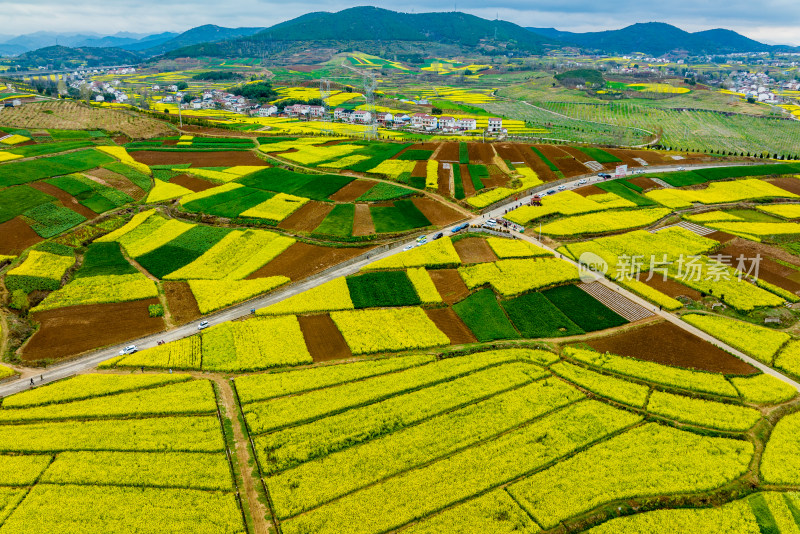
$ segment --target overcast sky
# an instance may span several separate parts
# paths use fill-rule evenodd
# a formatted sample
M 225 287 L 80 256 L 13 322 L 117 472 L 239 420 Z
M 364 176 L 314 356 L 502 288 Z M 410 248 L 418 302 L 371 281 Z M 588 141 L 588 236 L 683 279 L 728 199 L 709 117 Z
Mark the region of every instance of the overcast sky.
M 407 12 L 446 11 L 457 10 L 488 18 L 498 17 L 524 26 L 551 27 L 571 31 L 591 31 L 619 28 L 637 22 L 661 21 L 673 24 L 689 31 L 694 31 L 721 27 L 731 29 L 762 42 L 800 45 L 800 2 L 796 0 L 681 0 L 660 1 L 644 0 L 617 0 L 606 2 L 591 0 L 459 0 L 454 3 L 438 2 L 403 3 L 378 0 L 368 4 Z M 259 0 L 237 0 L 229 2 L 214 0 L 0 0 L 0 35 L 14 35 L 39 31 L 115 33 L 121 31 L 152 33 L 167 31 L 180 32 L 195 26 L 210 24 L 232 27 L 247 26 L 269 26 L 311 11 L 336 11 L 364 3 L 337 0 L 328 2 Z

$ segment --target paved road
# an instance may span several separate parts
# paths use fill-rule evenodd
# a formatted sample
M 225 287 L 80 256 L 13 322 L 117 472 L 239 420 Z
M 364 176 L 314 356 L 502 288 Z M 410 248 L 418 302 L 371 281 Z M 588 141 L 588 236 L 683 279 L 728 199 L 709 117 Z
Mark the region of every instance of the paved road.
M 393 255 L 402 251 L 407 241 L 381 253 L 367 253 L 344 265 L 331 268 L 305 280 L 277 290 L 264 296 L 210 315 L 204 318 L 211 326 L 248 316 L 252 309 L 258 309 L 281 301 L 339 277 L 356 273 L 364 266 L 377 260 Z M 70 361 L 42 370 L 43 382 L 34 374 L 35 385 L 47 383 L 89 370 L 102 362 L 119 354 L 119 349 L 134 343 L 140 350 L 156 346 L 158 341 L 173 341 L 196 334 L 198 330 L 196 322 L 169 331 L 149 336 L 111 347 L 95 351 Z M 713 342 L 763 371 L 788 383 L 800 390 L 800 385 L 738 351 L 721 343 L 666 312 L 658 314 L 684 329 Z M 476 223 L 489 218 L 502 217 L 507 210 L 518 204 L 529 203 L 531 196 L 553 188 L 545 183 L 532 189 L 533 194 L 517 200 L 511 200 L 479 217 L 475 217 L 468 222 Z M 30 388 L 30 378 L 26 377 L 0 385 L 0 398 Z M 589 174 L 576 177 L 571 182 L 564 184 L 564 189 L 570 190 L 581 186 L 580 181 L 585 180 L 591 183 L 596 175 Z M 643 168 L 644 173 L 677 171 L 682 165 Z M 620 288 L 620 293 L 649 309 L 652 305 L 635 295 Z M 686 167 L 691 169 L 732 166 L 734 165 L 702 164 Z M 515 232 L 516 237 L 528 240 L 545 248 L 550 248 L 529 237 Z M 446 236 L 459 223 L 441 230 Z M 617 287 L 603 278 L 600 283 Z M 431 232 L 429 239 L 436 233 Z

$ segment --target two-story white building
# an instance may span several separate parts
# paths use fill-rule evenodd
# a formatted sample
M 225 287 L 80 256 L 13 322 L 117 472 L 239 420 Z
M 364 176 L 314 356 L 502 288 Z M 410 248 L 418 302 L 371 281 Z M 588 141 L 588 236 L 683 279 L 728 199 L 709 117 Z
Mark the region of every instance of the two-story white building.
M 460 118 L 455 121 L 455 128 L 461 131 L 473 130 L 477 129 L 477 123 L 476 119 L 470 118 Z
M 502 118 L 489 118 L 488 121 L 487 132 L 500 132 L 502 129 Z
M 456 121 L 454 117 L 448 116 L 440 116 L 438 119 L 438 127 L 443 130 L 452 130 L 456 128 Z
M 364 110 L 357 110 L 352 113 L 351 117 L 353 122 L 366 123 L 370 122 L 372 119 L 372 113 L 368 111 Z

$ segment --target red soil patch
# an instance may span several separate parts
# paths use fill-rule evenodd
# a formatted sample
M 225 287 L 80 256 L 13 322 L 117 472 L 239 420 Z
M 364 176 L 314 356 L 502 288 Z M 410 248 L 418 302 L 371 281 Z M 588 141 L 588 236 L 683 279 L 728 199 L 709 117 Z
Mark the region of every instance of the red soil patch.
M 450 188 L 452 168 L 444 168 L 444 164 L 439 163 L 437 171 L 437 190 L 439 194 L 446 196 L 452 196 L 453 193 Z M 452 166 L 452 164 L 447 164 L 448 166 Z
M 752 272 L 753 274 L 757 273 L 758 278 L 796 294 L 800 294 L 800 284 L 791 278 L 797 278 L 798 271 L 780 264 L 770 257 L 769 248 L 753 246 L 749 245 L 741 239 L 737 239 L 736 242 L 725 247 L 717 254 L 722 255 L 720 261 L 736 269 L 739 265 L 739 258 L 743 257 L 743 264 L 744 273 Z M 756 270 L 753 268 L 754 260 L 759 253 L 761 257 Z
M 177 325 L 185 324 L 195 320 L 202 316 L 195 298 L 187 282 L 179 281 L 164 281 L 163 285 L 168 307 L 173 323 Z
M 447 142 L 442 144 L 437 157 L 440 161 L 457 162 L 459 161 L 459 143 L 455 142 Z
M 444 302 L 451 305 L 462 300 L 468 296 L 470 292 L 456 269 L 437 269 L 428 271 L 432 280 Z
M 549 145 L 535 145 L 549 161 L 553 163 L 562 173 L 566 177 L 571 177 L 586 174 L 590 170 L 577 160 L 557 147 Z
M 279 228 L 298 231 L 311 232 L 322 223 L 325 218 L 334 208 L 334 204 L 316 201 L 310 201 L 304 205 L 278 224 Z
M 433 309 L 425 310 L 428 316 L 445 335 L 449 338 L 452 345 L 457 345 L 478 342 L 473 334 L 450 307 L 447 308 Z
M 715 240 L 721 243 L 727 243 L 737 238 L 737 236 L 724 232 L 720 231 L 716 231 L 703 237 Z
M 112 139 L 116 144 L 120 145 L 124 145 L 130 142 L 131 142 L 131 140 L 127 135 L 123 134 L 113 137 Z
M 412 177 L 418 177 L 425 178 L 427 175 L 427 160 L 421 160 L 416 162 L 412 171 L 411 174 Z
M 696 301 L 700 300 L 702 296 L 699 292 L 671 279 L 663 280 L 663 275 L 655 272 L 653 278 L 648 281 L 646 280 L 647 276 L 641 276 L 640 281 L 672 298 L 676 298 L 681 296 L 689 298 Z
M 517 145 L 511 144 L 509 145 L 497 145 L 496 148 L 501 158 L 509 160 L 513 162 L 523 162 L 535 172 L 536 172 L 539 178 L 546 182 L 552 181 L 560 178 L 526 145 Z
M 631 157 L 643 159 L 645 161 L 649 164 L 662 164 L 668 162 L 660 153 L 651 151 L 643 150 L 629 150 Z
M 460 212 L 445 204 L 428 197 L 418 197 L 412 199 L 413 204 L 424 214 L 433 225 L 438 226 L 446 226 L 454 222 L 466 218 Z
M 94 349 L 139 338 L 161 331 L 166 327 L 162 317 L 150 318 L 147 305 L 160 303 L 156 298 L 126 303 L 75 306 L 33 313 L 32 318 L 41 325 L 39 329 L 24 347 L 22 355 L 22 361 L 42 360 L 47 358 L 57 359 L 75 355 Z
M 265 162 L 249 151 L 229 151 L 207 152 L 175 151 L 134 151 L 130 153 L 135 160 L 148 165 L 161 165 L 184 164 L 189 163 L 194 167 L 249 166 L 264 166 Z
M 336 202 L 353 202 L 377 184 L 378 182 L 371 180 L 362 180 L 358 179 L 351 182 L 327 198 Z
M 474 196 L 476 192 L 470 175 L 469 168 L 467 164 L 460 164 L 461 177 L 465 194 L 465 198 L 468 198 Z
M 15 218 L 0 224 L 0 254 L 11 255 L 17 255 L 27 248 L 43 240 L 40 236 L 33 231 L 19 216 Z
M 478 143 L 468 143 L 468 151 L 470 163 L 492 164 L 495 154 L 490 144 Z
M 600 352 L 607 352 L 663 364 L 718 373 L 747 375 L 756 373 L 755 368 L 709 343 L 668 322 L 660 322 L 602 338 L 585 341 L 588 345 Z
M 90 179 L 94 179 L 100 183 L 120 190 L 127 194 L 136 200 L 139 200 L 145 197 L 146 192 L 122 175 L 104 168 L 98 168 L 88 172 L 87 175 Z
M 800 179 L 792 177 L 783 177 L 769 180 L 767 181 L 780 188 L 795 194 L 800 194 Z
M 581 187 L 574 190 L 574 192 L 584 197 L 591 195 L 599 194 L 603 194 L 608 193 L 595 185 L 586 185 L 588 186 Z
M 355 205 L 355 211 L 352 234 L 354 236 L 361 236 L 375 234 L 375 229 L 374 224 L 368 204 L 359 203 Z
M 187 188 L 194 192 L 203 191 L 217 186 L 218 185 L 196 177 L 185 174 L 181 174 L 170 179 L 170 183 L 174 183 Z
M 299 316 L 298 320 L 305 339 L 306 345 L 314 361 L 318 362 L 339 359 L 351 358 L 353 355 L 344 338 L 328 314 L 323 315 Z
M 663 187 L 651 179 L 643 176 L 638 177 L 628 178 L 627 181 L 632 184 L 642 188 L 645 191 L 652 189 L 657 189 Z
M 298 72 L 311 72 L 319 68 L 319 66 L 311 65 L 292 65 L 290 66 L 286 66 L 287 70 L 290 70 Z
M 275 276 L 287 276 L 293 281 L 297 281 L 322 271 L 330 267 L 367 252 L 374 247 L 342 247 L 338 248 L 313 245 L 297 242 L 266 265 L 246 278 L 251 279 Z
M 491 262 L 497 261 L 498 258 L 485 239 L 474 237 L 471 237 L 457 241 L 454 245 L 458 254 L 463 264 Z
M 66 207 L 90 220 L 98 216 L 98 214 L 92 210 L 80 204 L 77 199 L 68 193 L 52 185 L 42 182 L 36 182 L 29 184 L 32 187 L 56 198 Z
M 585 163 L 591 161 L 595 161 L 594 158 L 577 149 L 577 148 L 567 146 L 559 147 L 562 151 L 571 156 L 576 160 L 582 163 Z M 585 168 L 590 171 L 586 166 Z
M 622 162 L 611 163 L 610 166 L 623 165 L 627 165 L 629 168 L 634 167 L 642 167 L 641 163 L 633 159 L 633 154 L 626 150 L 617 149 L 603 148 L 603 150 L 616 157 L 620 159 Z

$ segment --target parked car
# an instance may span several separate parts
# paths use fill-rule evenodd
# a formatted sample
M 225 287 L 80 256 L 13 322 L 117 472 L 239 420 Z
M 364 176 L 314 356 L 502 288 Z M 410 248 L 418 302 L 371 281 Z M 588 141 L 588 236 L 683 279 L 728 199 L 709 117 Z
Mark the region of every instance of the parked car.
M 208 321 L 201 321 L 198 325 L 198 330 L 201 330 L 206 328 L 210 326 Z
M 587 184 L 587 180 L 586 179 L 582 179 L 578 181 L 578 185 L 583 185 Z
M 137 345 L 130 345 L 121 350 L 119 354 L 122 355 L 129 355 L 134 353 L 138 350 L 136 346 Z
M 451 230 L 451 233 L 456 233 L 468 227 L 469 225 L 469 223 L 461 223 L 463 224 L 457 226 Z
M 490 219 L 484 223 L 484 226 L 491 227 L 493 227 L 497 225 L 497 221 L 494 219 Z
M 441 231 L 433 236 L 432 240 L 437 240 L 443 237 L 443 233 Z
M 566 186 L 564 185 L 562 185 L 558 187 L 558 191 L 562 191 L 566 190 Z
M 684 171 L 686 170 L 685 167 L 680 167 L 679 166 L 678 171 Z
M 416 242 L 421 244 L 426 242 L 427 240 L 427 236 L 419 236 L 416 240 Z
M 408 251 L 412 249 L 417 247 L 417 244 L 415 243 L 410 243 L 412 244 L 406 245 L 403 249 L 403 251 Z
M 597 176 L 603 179 L 610 179 L 611 177 L 611 175 L 606 173 L 599 173 Z
M 551 195 L 556 194 L 557 191 L 554 189 L 550 190 L 545 193 L 547 195 Z

